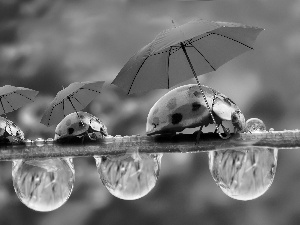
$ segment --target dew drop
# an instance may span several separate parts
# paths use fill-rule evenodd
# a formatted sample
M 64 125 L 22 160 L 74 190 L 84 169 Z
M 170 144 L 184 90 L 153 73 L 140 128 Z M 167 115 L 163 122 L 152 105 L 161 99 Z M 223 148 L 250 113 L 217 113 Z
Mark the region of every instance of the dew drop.
M 263 121 L 257 118 L 251 118 L 246 121 L 246 131 L 253 133 L 258 132 L 262 132 L 266 131 L 266 127 Z
M 40 147 L 44 146 L 45 140 L 42 138 L 38 138 L 35 140 L 35 144 Z
M 138 199 L 148 194 L 154 187 L 158 178 L 160 170 L 162 154 L 156 154 L 134 153 L 136 154 L 117 156 L 95 156 L 96 164 L 99 175 L 102 182 L 106 187 L 111 194 L 121 199 L 128 200 L 133 200 Z
M 257 198 L 265 193 L 271 185 L 275 175 L 277 164 L 278 149 L 274 148 L 261 148 L 252 146 L 250 147 L 242 148 L 239 150 L 212 151 L 208 153 L 209 159 L 209 168 L 213 178 L 217 184 L 225 194 L 234 199 L 247 201 Z
M 75 173 L 72 160 L 67 158 L 53 158 L 55 159 L 31 160 L 17 160 L 13 161 L 12 177 L 15 191 L 19 199 L 28 207 L 34 210 L 44 212 L 55 210 L 65 203 L 71 194 L 73 188 Z

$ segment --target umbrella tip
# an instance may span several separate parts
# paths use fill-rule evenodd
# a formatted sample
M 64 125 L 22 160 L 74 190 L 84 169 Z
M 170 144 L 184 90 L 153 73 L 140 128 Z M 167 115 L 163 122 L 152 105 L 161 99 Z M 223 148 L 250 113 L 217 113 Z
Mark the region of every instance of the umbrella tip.
M 174 28 L 176 28 L 176 25 L 174 20 L 173 19 L 171 20 Z

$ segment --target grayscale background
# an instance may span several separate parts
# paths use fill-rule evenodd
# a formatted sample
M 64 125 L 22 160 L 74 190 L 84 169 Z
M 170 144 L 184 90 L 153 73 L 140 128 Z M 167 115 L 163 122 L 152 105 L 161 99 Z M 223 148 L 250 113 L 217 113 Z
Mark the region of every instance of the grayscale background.
M 134 53 L 154 39 L 159 32 L 172 26 L 172 19 L 178 26 L 196 17 L 209 20 L 235 22 L 265 28 L 256 41 L 254 51 L 250 51 L 227 63 L 216 71 L 199 77 L 203 84 L 213 87 L 233 99 L 241 109 L 246 118 L 257 117 L 264 121 L 268 129 L 272 127 L 276 130 L 300 128 L 300 0 L 232 0 L 204 1 L 90 0 L 81 1 L 77 0 L 0 0 L 0 86 L 7 84 L 35 89 L 41 91 L 35 102 L 7 115 L 13 121 L 24 131 L 27 138 L 53 138 L 55 127 L 47 128 L 39 123 L 42 113 L 58 91 L 75 81 L 100 80 L 107 81 L 102 94 L 84 110 L 98 116 L 106 125 L 110 135 L 123 135 L 144 134 L 147 115 L 152 105 L 168 90 L 157 90 L 141 95 L 126 96 L 121 90 L 110 84 L 122 67 Z M 99 179 L 93 158 L 78 158 L 74 160 L 76 172 L 76 180 L 73 192 L 67 203 L 57 210 L 47 213 L 40 213 L 29 209 L 19 201 L 14 191 L 11 178 L 11 162 L 0 162 L 0 225 L 55 225 L 59 224 L 86 225 L 148 224 L 165 225 L 200 224 L 263 225 L 300 224 L 300 150 L 281 150 L 279 154 L 278 166 L 273 184 L 265 194 L 256 200 L 246 202 L 234 200 L 225 195 L 215 183 L 209 172 L 207 154 L 175 154 L 163 156 L 161 173 L 155 188 L 144 198 L 134 201 L 125 201 L 117 199 L 108 192 Z M 181 84 L 196 83 L 193 79 Z

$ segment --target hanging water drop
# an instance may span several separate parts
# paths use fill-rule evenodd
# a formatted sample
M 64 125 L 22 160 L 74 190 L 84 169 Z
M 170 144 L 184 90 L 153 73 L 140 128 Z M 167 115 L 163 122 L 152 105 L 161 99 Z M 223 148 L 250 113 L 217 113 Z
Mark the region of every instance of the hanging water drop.
M 128 200 L 133 200 L 138 199 L 148 194 L 154 187 L 158 178 L 160 170 L 162 154 L 149 154 L 139 153 L 135 152 L 135 153 L 118 156 L 95 156 L 96 164 L 99 175 L 102 182 L 106 187 L 111 194 L 121 199 Z
M 236 150 L 213 151 L 209 152 L 209 168 L 213 178 L 224 193 L 230 197 L 239 200 L 251 200 L 260 196 L 266 192 L 272 183 L 275 175 L 277 164 L 278 149 L 274 148 L 261 148 L 252 146 L 250 147 L 246 147 Z
M 75 173 L 73 165 L 72 159 L 68 158 L 53 158 L 55 159 L 31 160 L 19 160 L 13 161 L 12 178 L 15 191 L 19 199 L 28 207 L 34 210 L 43 212 L 55 210 L 64 204 L 69 197 L 72 191 L 75 177 Z
M 260 196 L 266 192 L 272 183 L 275 175 L 277 165 L 278 149 L 276 148 L 269 148 L 249 146 L 238 149 L 221 151 L 215 151 L 209 152 L 209 168 L 214 180 L 224 193 L 233 198 L 239 200 L 251 200 Z M 262 120 L 256 118 L 252 118 L 246 121 L 246 132 L 257 133 L 266 131 L 266 127 Z

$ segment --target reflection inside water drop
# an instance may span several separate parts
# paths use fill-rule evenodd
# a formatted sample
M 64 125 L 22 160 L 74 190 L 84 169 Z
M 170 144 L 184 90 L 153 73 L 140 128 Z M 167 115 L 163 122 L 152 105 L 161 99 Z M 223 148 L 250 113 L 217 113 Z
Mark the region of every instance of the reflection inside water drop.
M 209 168 L 212 175 L 217 184 L 222 190 L 228 196 L 238 200 L 252 200 L 264 194 L 271 185 L 274 178 L 277 165 L 277 161 L 278 149 L 270 148 L 261 148 L 252 146 L 243 148 L 240 150 L 234 149 L 236 150 L 213 151 L 209 152 Z
M 162 154 L 152 154 L 136 153 L 131 155 L 121 156 L 95 156 L 96 164 L 99 175 L 101 180 L 111 194 L 121 199 L 128 200 L 134 200 L 142 197 L 149 193 L 154 187 L 158 178 L 160 169 L 161 161 Z
M 71 194 L 73 187 L 75 175 L 72 159 L 64 158 L 54 158 L 56 159 L 33 160 L 19 160 L 13 161 L 13 165 L 12 174 L 15 191 L 20 200 L 28 207 L 37 211 L 51 211 L 57 209 L 65 203 Z

